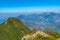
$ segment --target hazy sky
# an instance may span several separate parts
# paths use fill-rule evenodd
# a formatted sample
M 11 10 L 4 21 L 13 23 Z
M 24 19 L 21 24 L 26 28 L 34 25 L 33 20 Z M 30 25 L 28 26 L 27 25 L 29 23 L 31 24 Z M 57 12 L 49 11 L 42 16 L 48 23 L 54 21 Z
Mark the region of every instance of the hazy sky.
M 6 13 L 4 12 L 28 12 L 41 11 L 39 12 L 44 11 L 56 11 L 54 12 L 58 11 L 59 13 L 60 9 L 60 0 L 0 0 L 0 14 L 2 12 Z
M 11 13 L 15 13 L 28 12 L 47 12 L 45 11 L 52 12 L 60 12 L 60 0 L 0 0 L 0 19 L 2 17 L 6 17 L 6 16 L 10 17 L 11 16 L 16 16 L 20 14 L 12 14 Z M 10 14 L 8 14 L 6 13 L 10 13 Z M 5 13 L 5 14 L 1 14 L 4 13 Z
M 11 8 L 2 8 L 0 9 L 0 13 L 20 13 L 33 12 L 60 12 L 60 7 L 54 7 L 56 6 L 52 7 L 51 6 L 49 7 L 23 7 Z

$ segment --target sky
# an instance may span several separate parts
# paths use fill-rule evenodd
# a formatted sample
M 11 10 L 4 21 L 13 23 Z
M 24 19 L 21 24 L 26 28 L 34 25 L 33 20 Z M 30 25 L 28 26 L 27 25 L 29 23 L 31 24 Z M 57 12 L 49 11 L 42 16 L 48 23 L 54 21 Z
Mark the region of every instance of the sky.
M 3 13 L 20 13 L 24 12 L 22 13 L 27 12 L 48 12 L 46 11 L 51 12 L 60 12 L 60 0 L 0 0 L 0 18 L 1 16 L 1 15 L 6 16 L 6 15 L 9 16 L 8 14 L 3 15 L 5 14 L 1 14 Z M 13 15 L 15 16 L 17 14 Z M 11 14 L 10 15 L 11 17 Z
M 0 7 L 3 8 L 9 8 L 9 7 L 11 8 L 14 7 L 12 8 L 17 7 L 30 7 L 34 6 L 32 7 L 39 6 L 60 6 L 60 0 L 0 0 Z
M 2 12 L 6 13 L 4 12 L 28 12 L 41 11 L 53 11 L 58 10 L 56 11 L 60 10 L 60 0 L 0 0 L 0 14 Z

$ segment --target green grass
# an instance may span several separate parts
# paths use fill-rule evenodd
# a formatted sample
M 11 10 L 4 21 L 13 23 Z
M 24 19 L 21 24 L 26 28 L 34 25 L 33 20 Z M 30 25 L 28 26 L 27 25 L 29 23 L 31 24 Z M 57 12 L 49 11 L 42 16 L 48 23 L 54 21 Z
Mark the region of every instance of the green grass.
M 22 22 L 17 19 L 13 18 L 9 18 L 9 19 L 0 25 L 0 40 L 21 40 L 21 38 L 29 32 L 29 30 Z

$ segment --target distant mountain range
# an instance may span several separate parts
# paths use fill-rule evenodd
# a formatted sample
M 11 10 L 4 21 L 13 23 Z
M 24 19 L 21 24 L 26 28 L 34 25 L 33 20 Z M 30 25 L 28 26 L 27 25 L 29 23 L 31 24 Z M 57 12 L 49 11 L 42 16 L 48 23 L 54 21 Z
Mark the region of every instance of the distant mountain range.
M 45 12 L 43 13 L 38 13 L 40 14 L 35 13 L 26 15 L 20 15 L 16 18 L 20 19 L 26 26 L 28 26 L 32 31 L 33 29 L 38 30 L 51 30 L 60 32 L 60 14 L 59 13 L 49 12 Z
M 20 19 L 25 25 L 26 26 L 30 28 L 31 30 L 35 29 L 36 30 L 51 30 L 60 32 L 60 13 L 50 12 L 46 12 L 42 13 L 33 13 L 29 14 L 31 13 L 27 14 L 22 14 L 14 18 Z M 0 17 L 0 24 L 7 20 L 7 18 L 5 19 L 6 18 L 1 19 Z M 9 18 L 9 17 L 8 16 L 8 18 Z

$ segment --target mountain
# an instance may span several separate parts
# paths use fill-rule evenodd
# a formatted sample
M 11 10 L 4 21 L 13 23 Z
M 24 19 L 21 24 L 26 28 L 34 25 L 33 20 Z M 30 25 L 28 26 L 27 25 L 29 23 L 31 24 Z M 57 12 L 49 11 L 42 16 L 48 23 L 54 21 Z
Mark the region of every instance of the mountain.
M 49 31 L 45 31 L 37 30 L 39 31 L 33 30 L 31 31 L 30 32 L 30 33 L 24 36 L 23 36 L 21 40 L 59 40 L 60 38 L 60 32 L 59 34 L 56 32 Z
M 60 13 L 50 12 L 46 12 L 42 13 L 38 13 L 40 14 L 36 13 L 25 15 L 20 15 L 16 18 L 21 19 L 22 22 L 32 30 L 34 29 L 37 30 L 50 30 L 60 32 Z
M 0 40 L 21 40 L 22 37 L 29 32 L 29 29 L 18 19 L 13 17 L 9 17 L 11 18 L 7 18 L 9 19 L 7 20 L 1 24 L 0 25 Z

